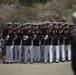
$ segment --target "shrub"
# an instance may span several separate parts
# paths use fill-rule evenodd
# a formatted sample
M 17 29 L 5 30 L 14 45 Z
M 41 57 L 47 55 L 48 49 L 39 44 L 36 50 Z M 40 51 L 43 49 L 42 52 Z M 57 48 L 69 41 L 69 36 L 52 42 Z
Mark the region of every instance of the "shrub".
M 67 9 L 68 8 L 69 9 L 73 7 L 73 6 L 76 2 L 75 0 L 67 0 L 65 5 Z
M 37 20 L 37 9 L 36 8 L 27 6 L 28 7 L 22 7 L 22 8 L 12 12 L 11 16 L 10 17 L 12 21 L 19 22 L 23 22 L 30 21 Z
M 18 3 L 20 2 L 17 0 L 0 0 L 1 3 L 4 4 L 10 4 L 8 5 Z

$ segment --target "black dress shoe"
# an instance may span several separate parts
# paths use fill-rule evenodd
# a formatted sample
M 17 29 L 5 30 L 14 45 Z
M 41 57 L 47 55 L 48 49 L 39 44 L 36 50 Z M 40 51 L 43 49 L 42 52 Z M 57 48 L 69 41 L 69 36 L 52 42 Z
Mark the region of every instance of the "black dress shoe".
M 70 62 L 72 60 L 67 60 L 67 62 Z
M 46 64 L 49 62 L 44 62 Z
M 37 61 L 37 63 L 40 63 L 40 61 Z
M 25 64 L 27 64 L 27 62 L 22 63 Z
M 62 60 L 61 62 L 65 62 L 65 59 L 64 61 Z
M 54 63 L 54 61 L 53 61 L 49 63 Z
M 9 62 L 5 62 L 5 64 L 9 64 Z
M 33 62 L 30 62 L 30 64 L 33 64 Z
M 58 62 L 56 61 L 56 63 L 60 63 Z
M 10 64 L 13 64 L 13 62 L 10 62 Z

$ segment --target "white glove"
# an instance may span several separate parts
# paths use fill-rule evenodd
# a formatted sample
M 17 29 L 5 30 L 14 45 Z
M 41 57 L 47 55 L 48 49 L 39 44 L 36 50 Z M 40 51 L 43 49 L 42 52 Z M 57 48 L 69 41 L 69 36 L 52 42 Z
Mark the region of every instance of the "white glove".
M 25 34 L 23 37 L 23 40 L 27 40 Z
M 36 36 L 35 34 L 33 40 L 37 37 Z
M 26 39 L 28 39 L 28 36 L 26 36 Z
M 9 38 L 9 35 L 7 35 L 6 40 L 10 39 Z
M 17 35 L 15 35 L 15 38 L 17 38 Z
M 7 35 L 7 38 L 9 38 L 9 35 Z
M 22 40 L 27 40 L 28 38 L 28 36 L 24 36 L 24 39 Z
M 47 34 L 44 39 L 47 40 L 48 36 Z
M 24 34 L 23 38 L 27 37 L 25 36 Z
M 46 35 L 46 38 L 48 38 L 48 35 Z
M 14 40 L 16 40 L 17 36 L 16 34 Z
M 33 36 L 36 38 L 36 35 Z

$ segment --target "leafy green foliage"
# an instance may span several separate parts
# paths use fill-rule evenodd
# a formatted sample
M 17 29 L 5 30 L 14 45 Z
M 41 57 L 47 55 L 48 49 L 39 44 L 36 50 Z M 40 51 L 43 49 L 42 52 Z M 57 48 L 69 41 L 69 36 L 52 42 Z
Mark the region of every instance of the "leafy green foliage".
M 31 6 L 35 3 L 40 3 L 44 4 L 48 1 L 51 1 L 49 0 L 0 0 L 0 4 L 9 4 L 20 3 L 22 5 L 27 5 Z
M 20 23 L 24 22 L 37 20 L 37 14 L 38 12 L 36 8 L 27 6 L 28 7 L 22 7 L 22 8 L 15 11 L 14 10 L 10 17 L 13 22 L 22 22 Z
M 19 1 L 17 0 L 0 0 L 0 3 L 3 4 L 10 4 L 19 3 Z
M 76 8 L 76 0 L 0 0 L 0 5 L 1 3 L 0 8 L 0 28 L 6 28 L 5 25 L 7 21 L 18 22 L 22 23 L 25 22 L 40 22 L 48 20 L 51 21 L 61 21 L 65 22 L 66 21 L 72 22 L 71 15 L 75 10 Z M 49 2 L 50 1 L 52 2 Z M 11 5 L 12 4 L 14 5 Z
M 68 8 L 72 8 L 73 6 L 76 2 L 75 0 L 67 0 L 65 5 L 67 9 Z
M 34 4 L 35 3 L 40 3 L 44 4 L 49 0 L 20 0 L 18 1 L 22 4 L 20 5 L 30 5 L 30 6 Z

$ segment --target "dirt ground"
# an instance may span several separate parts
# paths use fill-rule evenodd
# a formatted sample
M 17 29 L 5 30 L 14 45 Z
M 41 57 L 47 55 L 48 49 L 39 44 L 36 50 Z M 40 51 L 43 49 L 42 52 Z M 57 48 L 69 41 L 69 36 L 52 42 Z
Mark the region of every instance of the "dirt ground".
M 27 64 L 22 64 L 18 63 L 12 64 L 0 64 L 0 75 L 73 75 L 73 72 L 71 68 L 71 62 L 62 62 L 58 63 L 51 63 L 53 64 L 46 63 L 48 64 L 41 63 Z

